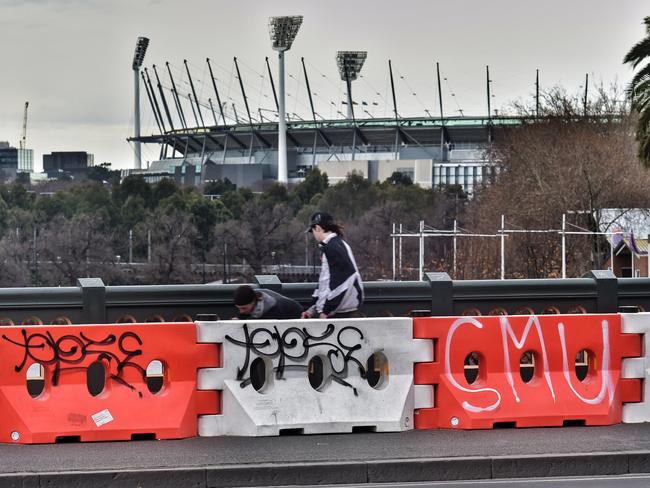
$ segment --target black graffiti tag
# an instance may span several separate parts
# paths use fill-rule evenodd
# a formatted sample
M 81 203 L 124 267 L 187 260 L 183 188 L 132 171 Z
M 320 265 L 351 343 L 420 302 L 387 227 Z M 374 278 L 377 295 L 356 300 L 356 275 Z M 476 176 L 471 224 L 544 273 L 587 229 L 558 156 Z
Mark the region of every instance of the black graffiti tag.
M 344 334 L 350 331 L 358 336 L 358 340 L 363 340 L 363 333 L 357 327 L 347 326 L 342 328 L 336 333 L 335 325 L 330 323 L 320 335 L 311 335 L 306 328 L 290 327 L 281 333 L 275 325 L 272 330 L 265 328 L 259 328 L 249 331 L 248 324 L 243 324 L 244 340 L 235 339 L 226 334 L 225 338 L 230 342 L 246 349 L 243 365 L 237 369 L 237 378 L 242 388 L 251 383 L 251 378 L 246 376 L 251 360 L 251 354 L 271 359 L 277 359 L 277 365 L 273 369 L 276 379 L 282 379 L 286 369 L 299 370 L 308 370 L 308 365 L 304 363 L 311 350 L 318 348 L 324 348 L 331 373 L 329 379 L 345 386 L 351 387 L 357 396 L 357 391 L 345 379 L 349 373 L 349 364 L 356 365 L 362 378 L 366 378 L 366 370 L 363 365 L 353 354 L 362 348 L 360 342 L 352 343 L 344 340 Z
M 88 371 L 88 366 L 81 365 L 90 358 L 94 357 L 96 361 L 106 361 L 109 365 L 109 379 L 110 379 L 136 392 L 136 388 L 124 379 L 123 374 L 126 368 L 133 368 L 139 372 L 145 382 L 147 370 L 132 360 L 138 356 L 142 355 L 142 341 L 138 335 L 130 331 L 124 332 L 118 336 L 111 334 L 106 335 L 103 339 L 93 339 L 81 332 L 77 335 L 65 335 L 55 339 L 49 330 L 44 333 L 28 333 L 26 329 L 21 329 L 22 342 L 15 341 L 3 334 L 2 337 L 5 341 L 25 349 L 22 361 L 14 367 L 16 372 L 22 371 L 29 359 L 44 365 L 55 365 L 52 377 L 52 385 L 57 387 L 61 374 L 76 371 Z M 119 353 L 114 352 L 116 345 Z M 142 396 L 141 392 L 137 393 Z

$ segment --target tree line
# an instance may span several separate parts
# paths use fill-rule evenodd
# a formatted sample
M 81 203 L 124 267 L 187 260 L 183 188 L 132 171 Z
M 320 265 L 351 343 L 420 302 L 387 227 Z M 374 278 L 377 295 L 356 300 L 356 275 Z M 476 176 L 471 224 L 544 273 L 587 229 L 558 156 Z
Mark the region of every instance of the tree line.
M 210 182 L 200 188 L 179 186 L 172 179 L 163 179 L 155 184 L 148 184 L 141 175 L 132 175 L 111 184 L 105 181 L 59 182 L 43 187 L 16 182 L 0 186 L 0 258 L 4 266 L 0 278 L 0 286 L 74 286 L 78 277 L 100 277 L 108 284 L 153 284 L 210 282 L 224 279 L 224 262 L 228 265 L 228 280 L 247 281 L 271 265 L 318 265 L 318 251 L 312 239 L 304 233 L 310 214 L 319 209 L 329 211 L 345 224 L 346 236 L 355 249 L 360 266 L 366 270 L 366 279 L 390 278 L 390 224 L 396 221 L 415 229 L 418 219 L 447 222 L 452 218 L 459 198 L 466 199 L 458 187 L 430 190 L 413 185 L 408 177 L 398 174 L 384 182 L 371 184 L 359 174 L 352 174 L 343 182 L 330 186 L 326 175 L 315 168 L 302 182 L 291 187 L 271 183 L 255 192 L 248 188 L 237 188 L 227 180 Z M 417 249 L 406 245 L 405 258 L 417 263 Z

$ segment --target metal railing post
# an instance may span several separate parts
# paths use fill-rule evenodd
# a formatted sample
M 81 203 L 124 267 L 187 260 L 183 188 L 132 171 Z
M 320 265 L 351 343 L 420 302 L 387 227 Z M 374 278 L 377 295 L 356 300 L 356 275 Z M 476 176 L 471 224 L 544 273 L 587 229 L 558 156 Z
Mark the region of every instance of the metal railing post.
M 453 297 L 453 281 L 447 273 L 443 272 L 426 272 L 425 276 L 431 287 L 431 316 L 454 316 Z
M 106 323 L 106 291 L 105 286 L 101 278 L 77 278 L 77 284 L 82 290 L 83 309 L 82 314 L 82 322 L 88 324 L 101 324 Z
M 618 313 L 618 281 L 612 270 L 591 270 L 584 275 L 585 278 L 591 278 L 596 281 L 597 295 L 597 313 Z
M 277 275 L 255 275 L 254 278 L 258 285 L 262 288 L 269 289 L 276 292 L 281 293 L 283 286 L 281 281 Z

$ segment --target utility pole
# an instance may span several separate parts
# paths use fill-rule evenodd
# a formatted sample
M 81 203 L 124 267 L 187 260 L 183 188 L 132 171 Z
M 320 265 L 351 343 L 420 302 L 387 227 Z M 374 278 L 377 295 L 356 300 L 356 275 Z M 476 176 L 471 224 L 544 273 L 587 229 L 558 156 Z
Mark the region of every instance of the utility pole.
M 501 214 L 501 231 L 500 229 L 501 236 L 501 250 L 500 248 L 501 254 L 501 280 L 505 280 L 505 235 L 506 237 L 505 230 L 505 215 Z
M 536 84 L 535 82 L 536 88 L 536 118 L 539 118 L 539 69 L 537 69 L 536 72 Z
M 583 114 L 586 118 L 587 114 L 588 94 L 588 74 L 586 74 L 585 81 L 585 87 L 583 105 Z
M 486 75 L 487 97 L 487 102 L 488 120 L 491 120 L 491 102 L 490 83 L 489 66 L 486 66 Z

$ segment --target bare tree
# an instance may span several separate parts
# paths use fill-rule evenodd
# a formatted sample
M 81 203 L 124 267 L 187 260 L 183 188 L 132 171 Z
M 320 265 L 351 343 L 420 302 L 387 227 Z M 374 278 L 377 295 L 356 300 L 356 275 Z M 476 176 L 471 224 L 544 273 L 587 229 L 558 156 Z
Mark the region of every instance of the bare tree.
M 554 91 L 546 108 L 548 116 L 538 121 L 498 132 L 490 157 L 498 162 L 499 172 L 495 182 L 485 187 L 470 205 L 468 219 L 473 229 L 493 233 L 499 229 L 501 214 L 505 215 L 508 228 L 559 230 L 563 213 L 569 213 L 571 223 L 589 231 L 596 231 L 600 210 L 609 207 L 647 207 L 650 203 L 647 189 L 650 184 L 650 175 L 636 157 L 634 137 L 634 120 L 622 110 L 613 114 L 604 112 L 612 108 L 614 95 L 603 93 L 591 105 L 598 116 L 586 118 L 576 117 L 579 112 L 574 101 Z M 507 238 L 507 277 L 542 277 L 559 275 L 561 264 L 560 235 L 556 233 L 513 234 Z M 602 238 L 594 237 L 588 242 L 579 237 L 568 238 L 569 275 L 575 276 L 601 265 L 604 250 Z M 464 244 L 463 254 L 468 257 L 464 272 L 466 277 L 477 277 L 478 263 L 482 261 L 486 269 L 498 269 L 499 244 L 497 240 L 490 246 L 491 266 L 485 263 L 486 256 L 473 244 Z
M 225 240 L 229 250 L 230 259 L 240 264 L 244 262 L 250 266 L 253 274 L 261 273 L 263 264 L 288 263 L 293 262 L 300 253 L 299 247 L 303 240 L 301 231 L 303 228 L 293 221 L 293 212 L 287 204 L 272 204 L 256 198 L 244 204 L 240 220 L 231 220 L 219 225 L 216 232 L 215 252 L 219 252 L 222 244 L 221 240 Z
M 78 277 L 102 277 L 105 281 L 110 283 L 120 272 L 116 267 L 115 257 L 111 244 L 110 236 L 105 232 L 106 226 L 101 217 L 90 214 L 78 214 L 70 219 L 59 216 L 39 230 L 36 249 L 38 272 L 44 284 L 55 285 L 74 285 Z
M 188 214 L 177 210 L 172 210 L 166 213 L 158 209 L 154 214 L 152 222 L 152 261 L 146 266 L 143 275 L 144 282 L 155 283 L 187 283 L 197 281 L 199 275 L 192 275 L 192 263 L 193 259 L 191 243 L 196 234 L 196 229 Z

